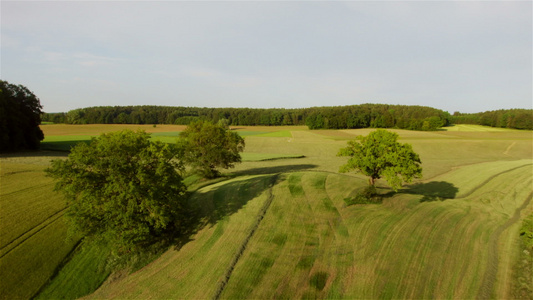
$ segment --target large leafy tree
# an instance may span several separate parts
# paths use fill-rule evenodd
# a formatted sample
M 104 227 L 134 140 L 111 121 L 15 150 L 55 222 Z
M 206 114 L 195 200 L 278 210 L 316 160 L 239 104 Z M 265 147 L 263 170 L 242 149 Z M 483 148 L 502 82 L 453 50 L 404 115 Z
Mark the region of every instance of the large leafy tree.
M 175 160 L 175 146 L 159 142 L 150 142 L 148 134 L 142 131 L 135 132 L 127 130 L 103 134 L 92 140 L 90 144 L 81 143 L 74 147 L 66 160 L 54 160 L 46 172 L 57 180 L 56 189 L 64 193 L 68 202 L 67 214 L 72 230 L 86 236 L 95 236 L 111 242 L 117 252 L 126 252 L 139 250 L 179 228 L 186 188 L 180 174 L 181 164 Z
M 356 139 L 348 142 L 348 147 L 340 149 L 338 156 L 350 156 L 347 163 L 340 168 L 340 172 L 347 172 L 352 170 L 356 170 L 369 177 L 369 182 L 372 187 L 377 179 L 384 177 L 392 188 L 396 191 L 400 188 L 403 182 L 411 182 L 413 178 L 420 178 L 422 174 L 421 162 L 418 154 L 414 152 L 410 144 L 404 144 L 397 142 L 398 134 L 384 130 L 377 130 L 372 132 L 367 136 L 357 136 Z
M 192 168 L 206 178 L 215 178 L 221 174 L 216 168 L 224 168 L 226 169 L 234 167 L 235 163 L 241 162 L 240 152 L 244 150 L 245 144 L 244 139 L 238 134 L 227 129 L 222 125 L 216 125 L 210 122 L 204 121 L 198 121 L 192 123 L 182 132 L 178 141 L 178 147 L 183 158 L 186 163 L 192 166 Z
M 39 127 L 41 120 L 41 111 L 42 107 L 38 98 L 29 89 L 24 86 L 11 84 L 6 81 L 0 80 L 0 151 L 34 150 L 39 149 L 40 141 L 44 139 L 43 133 Z

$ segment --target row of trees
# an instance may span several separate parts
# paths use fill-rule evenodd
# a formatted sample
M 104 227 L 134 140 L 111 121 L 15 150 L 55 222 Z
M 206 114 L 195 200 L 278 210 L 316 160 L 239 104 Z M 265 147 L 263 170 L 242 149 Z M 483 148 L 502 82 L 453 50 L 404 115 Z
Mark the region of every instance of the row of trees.
M 363 128 L 396 128 L 414 130 L 435 130 L 443 126 L 449 125 L 449 113 L 431 107 L 417 106 L 395 105 L 369 104 L 361 105 L 338 107 L 325 107 L 311 108 L 305 122 L 310 129 L 340 129 Z
M 24 86 L 20 85 L 11 84 L 6 81 L 0 80 L 0 152 L 24 150 L 34 150 L 39 149 L 40 141 L 44 139 L 43 133 L 39 127 L 41 121 L 42 107 L 39 100 L 34 93 Z
M 457 112 L 453 114 L 450 119 L 453 124 L 472 124 L 503 128 L 523 129 L 528 130 L 533 130 L 533 109 L 510 109 L 506 110 L 500 110 L 469 114 L 464 114 Z
M 396 128 L 414 130 L 435 130 L 440 127 L 455 124 L 473 124 L 505 128 L 524 129 L 533 130 L 533 109 L 514 109 L 490 111 L 471 114 L 456 112 L 452 115 L 447 112 L 430 107 L 418 106 L 371 104 L 361 105 L 326 107 L 317 107 L 298 109 L 274 109 L 226 108 L 170 107 L 166 106 L 137 106 L 93 107 L 72 110 L 66 113 L 47 113 L 43 114 L 42 120 L 47 122 L 75 124 L 171 124 L 186 125 L 198 120 L 206 120 L 216 123 L 220 120 L 227 120 L 229 125 L 243 126 L 258 125 L 268 126 L 291 125 L 306 125 L 311 129 L 387 128 Z
M 196 120 L 206 120 L 215 123 L 222 119 L 226 119 L 229 125 L 242 125 L 246 126 L 255 125 L 271 126 L 288 125 L 306 125 L 311 129 L 323 129 L 374 128 L 396 128 L 416 130 L 432 130 L 449 124 L 449 113 L 430 107 L 416 106 L 373 104 L 363 104 L 359 105 L 330 107 L 319 107 L 294 109 L 210 108 L 153 106 L 138 106 L 92 107 L 72 110 L 67 113 L 52 113 L 43 115 L 43 121 L 58 123 L 81 124 L 172 124 L 187 125 Z

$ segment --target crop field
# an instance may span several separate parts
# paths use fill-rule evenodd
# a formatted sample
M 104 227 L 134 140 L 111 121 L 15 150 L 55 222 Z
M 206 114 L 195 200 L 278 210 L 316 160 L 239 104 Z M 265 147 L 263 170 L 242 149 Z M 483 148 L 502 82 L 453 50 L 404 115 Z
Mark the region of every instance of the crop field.
M 311 131 L 301 127 L 248 127 L 232 128 L 245 137 L 246 145 L 242 163 L 227 171 L 228 179 L 204 186 L 193 193 L 190 201 L 198 216 L 198 223 L 188 242 L 170 249 L 157 259 L 134 273 L 110 279 L 88 298 L 222 299 L 265 298 L 301 299 L 318 298 L 344 299 L 437 298 L 513 298 L 514 266 L 519 256 L 517 244 L 521 220 L 533 212 L 533 137 L 532 131 L 498 130 L 460 125 L 455 130 L 431 132 L 395 130 L 400 136 L 400 142 L 410 143 L 421 157 L 424 177 L 394 194 L 383 182 L 378 181 L 379 190 L 384 196 L 382 203 L 346 206 L 345 200 L 367 185 L 367 178 L 354 173 L 339 174 L 338 169 L 347 159 L 335 155 L 354 136 L 368 134 L 372 129 Z M 41 248 L 24 240 L 9 253 L 22 249 L 12 259 L 6 260 L 4 245 L 47 220 L 57 225 L 54 239 L 64 241 L 65 225 L 48 219 L 55 213 L 59 215 L 65 204 L 51 190 L 52 182 L 41 173 L 49 156 L 31 157 L 1 157 L 2 249 L 0 263 L 9 266 L 22 265 L 27 275 L 35 266 L 24 252 Z M 97 136 L 102 125 L 44 125 L 43 132 L 56 132 L 56 142 L 66 141 L 73 136 Z M 183 128 L 143 126 L 155 138 L 171 142 Z M 9 296 L 30 297 L 35 293 L 22 294 L 15 279 L 4 284 L 5 272 L 0 277 L 2 297 L 5 290 L 13 290 Z M 61 261 L 74 247 L 73 243 L 50 254 Z M 35 217 L 17 213 L 24 208 Z M 10 224 L 12 230 L 4 230 L 4 224 Z M 48 232 L 42 237 L 52 237 L 52 232 Z M 80 259 L 78 265 L 86 264 L 86 260 Z M 52 274 L 40 272 L 44 278 Z M 48 289 L 61 290 L 60 285 Z

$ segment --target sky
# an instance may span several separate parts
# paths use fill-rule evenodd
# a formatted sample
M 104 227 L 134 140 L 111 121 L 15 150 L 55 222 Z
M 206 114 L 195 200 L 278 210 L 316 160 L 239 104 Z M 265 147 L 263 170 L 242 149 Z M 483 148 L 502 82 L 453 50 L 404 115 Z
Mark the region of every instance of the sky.
M 532 1 L 77 1 L 2 1 L 0 5 L 1 23 L 1 40 L 0 79 L 26 86 L 39 98 L 44 112 L 65 112 L 73 109 L 94 106 L 155 105 L 207 107 L 298 108 L 376 103 L 430 106 L 450 112 L 469 113 L 512 108 L 533 108 Z

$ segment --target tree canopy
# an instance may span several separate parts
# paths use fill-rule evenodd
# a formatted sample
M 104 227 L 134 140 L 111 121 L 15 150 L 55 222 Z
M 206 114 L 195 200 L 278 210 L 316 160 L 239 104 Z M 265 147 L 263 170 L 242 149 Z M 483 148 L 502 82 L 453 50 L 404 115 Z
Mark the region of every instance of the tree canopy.
M 452 122 L 455 124 L 473 124 L 480 125 L 503 128 L 508 128 L 529 130 L 533 130 L 533 109 L 508 109 L 504 110 L 487 111 L 479 113 L 463 114 L 456 111 L 451 118 Z
M 38 98 L 29 89 L 24 86 L 11 84 L 6 81 L 0 80 L 0 152 L 26 150 L 34 150 L 39 149 L 40 141 L 44 139 L 43 133 L 39 127 L 41 120 L 41 111 L 42 107 Z
M 224 168 L 226 169 L 234 167 L 235 163 L 241 162 L 240 152 L 244 150 L 245 144 L 244 140 L 240 135 L 225 128 L 224 125 L 216 125 L 210 122 L 204 121 L 198 121 L 192 123 L 181 133 L 178 142 L 178 149 L 185 163 L 191 166 L 196 171 L 206 178 L 213 178 L 219 176 L 220 172 L 216 168 Z
M 403 182 L 411 182 L 413 178 L 420 178 L 422 174 L 421 162 L 418 154 L 414 152 L 410 144 L 404 144 L 397 142 L 398 136 L 396 133 L 380 129 L 372 132 L 367 136 L 357 136 L 355 140 L 348 141 L 348 147 L 340 149 L 338 156 L 350 156 L 347 163 L 340 168 L 340 172 L 347 172 L 353 170 L 359 171 L 363 174 L 370 177 L 370 185 L 374 185 L 376 180 L 383 177 L 387 180 L 388 184 L 396 191 L 400 188 Z
M 179 172 L 182 168 L 181 164 L 174 159 L 176 154 L 174 146 L 160 142 L 150 142 L 148 134 L 142 131 L 135 132 L 128 130 L 100 135 L 98 138 L 93 138 L 90 144 L 81 143 L 74 147 L 66 160 L 53 160 L 51 167 L 46 172 L 57 180 L 55 189 L 64 193 L 68 202 L 67 215 L 72 231 L 87 236 L 96 236 L 112 242 L 115 250 L 126 252 L 140 249 L 162 237 L 168 232 L 179 227 L 186 189 Z
M 199 120 L 209 121 L 215 124 L 222 120 L 227 120 L 227 125 L 248 126 L 260 125 L 265 126 L 294 125 L 306 125 L 311 129 L 333 129 L 356 128 L 396 128 L 418 130 L 433 130 L 449 124 L 448 120 L 449 114 L 441 110 L 429 107 L 419 106 L 375 104 L 362 104 L 360 105 L 303 108 L 291 109 L 276 108 L 264 109 L 240 108 L 213 108 L 154 106 L 121 106 L 91 107 L 72 110 L 65 114 L 48 114 L 44 117 L 46 121 L 58 122 L 63 121 L 72 124 L 91 124 L 95 123 L 106 124 L 173 124 L 186 125 Z

